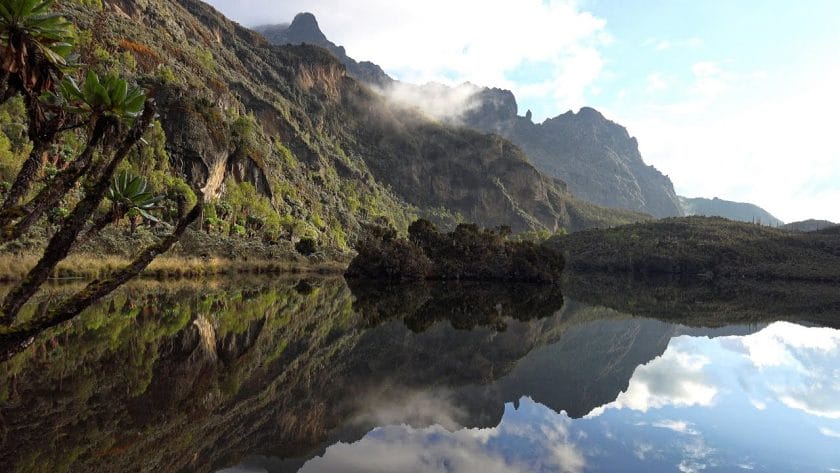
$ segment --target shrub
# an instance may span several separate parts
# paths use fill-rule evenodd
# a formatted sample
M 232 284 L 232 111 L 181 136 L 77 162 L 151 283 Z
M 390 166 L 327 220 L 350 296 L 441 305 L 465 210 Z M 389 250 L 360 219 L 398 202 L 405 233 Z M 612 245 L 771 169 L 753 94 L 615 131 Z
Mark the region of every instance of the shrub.
M 301 239 L 295 244 L 295 248 L 297 252 L 305 256 L 309 256 L 313 254 L 317 251 L 317 244 L 315 240 L 311 238 L 306 237 Z
M 483 230 L 473 224 L 460 224 L 453 232 L 442 234 L 430 221 L 420 219 L 409 225 L 409 239 L 399 239 L 394 229 L 386 226 L 372 225 L 366 228 L 367 235 L 357 247 L 358 255 L 351 263 L 347 276 L 406 280 L 415 279 L 436 279 L 493 280 L 535 282 L 558 282 L 564 267 L 564 258 L 559 252 L 533 242 L 506 241 L 506 233 Z

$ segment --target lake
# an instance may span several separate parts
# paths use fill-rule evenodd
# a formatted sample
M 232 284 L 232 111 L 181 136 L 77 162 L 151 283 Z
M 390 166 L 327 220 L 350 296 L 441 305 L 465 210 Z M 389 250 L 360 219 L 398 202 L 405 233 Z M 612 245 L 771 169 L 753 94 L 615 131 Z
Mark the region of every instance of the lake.
M 0 366 L 0 472 L 127 472 L 131 471 L 268 472 L 650 472 L 840 472 L 840 292 L 830 286 L 794 284 L 729 285 L 573 277 L 561 287 L 461 283 L 388 286 L 329 278 L 294 280 L 254 278 L 233 281 L 133 282 L 71 322 L 39 337 L 33 346 Z M 31 315 L 75 287 L 49 287 L 27 311 Z

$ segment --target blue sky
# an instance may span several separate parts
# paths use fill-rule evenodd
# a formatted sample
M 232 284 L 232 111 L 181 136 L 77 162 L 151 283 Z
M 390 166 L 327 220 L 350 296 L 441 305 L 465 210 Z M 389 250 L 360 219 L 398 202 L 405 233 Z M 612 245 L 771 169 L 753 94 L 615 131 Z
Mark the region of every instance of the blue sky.
M 680 195 L 714 197 L 757 203 L 784 221 L 819 218 L 840 222 L 840 148 L 836 115 L 840 102 L 840 1 L 820 0 L 783 1 L 775 0 L 647 0 L 641 1 L 593 0 L 567 1 L 521 0 L 404 1 L 360 0 L 351 3 L 337 0 L 210 0 L 212 4 L 242 24 L 289 22 L 298 11 L 314 12 L 327 36 L 346 47 L 351 57 L 376 62 L 395 77 L 412 82 L 438 81 L 455 85 L 463 81 L 511 89 L 517 94 L 521 115 L 530 108 L 536 121 L 587 105 L 595 107 L 637 136 L 645 160 L 671 177 Z

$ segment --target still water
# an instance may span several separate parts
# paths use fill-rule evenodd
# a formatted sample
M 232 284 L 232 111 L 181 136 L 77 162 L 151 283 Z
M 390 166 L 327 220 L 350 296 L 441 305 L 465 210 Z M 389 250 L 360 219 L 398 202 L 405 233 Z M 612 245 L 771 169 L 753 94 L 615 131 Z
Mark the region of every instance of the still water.
M 285 281 L 255 279 L 233 283 L 134 283 L 74 321 L 43 336 L 25 352 L 0 366 L 0 472 L 44 471 L 398 472 L 825 472 L 840 471 L 840 330 L 840 304 L 833 288 L 764 288 L 760 291 L 716 288 L 631 285 L 587 281 L 562 288 L 466 284 L 383 287 L 347 284 L 341 279 Z M 59 287 L 42 296 L 41 307 L 68 289 Z

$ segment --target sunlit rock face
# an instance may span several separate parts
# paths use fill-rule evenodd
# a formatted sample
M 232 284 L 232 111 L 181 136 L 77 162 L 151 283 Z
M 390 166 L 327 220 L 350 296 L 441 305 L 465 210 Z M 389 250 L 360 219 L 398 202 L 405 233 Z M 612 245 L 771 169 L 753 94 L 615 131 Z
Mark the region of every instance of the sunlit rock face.
M 484 89 L 476 95 L 477 106 L 464 116 L 465 123 L 482 130 L 498 133 L 509 139 L 523 150 L 537 167 L 548 174 L 566 182 L 573 194 L 585 200 L 608 207 L 629 209 L 644 212 L 659 218 L 683 215 L 683 211 L 670 179 L 652 166 L 644 163 L 636 138 L 629 134 L 626 128 L 604 117 L 600 112 L 588 107 L 581 108 L 578 113 L 570 111 L 538 124 L 525 117 L 517 116 L 516 101 L 509 92 L 495 89 Z

